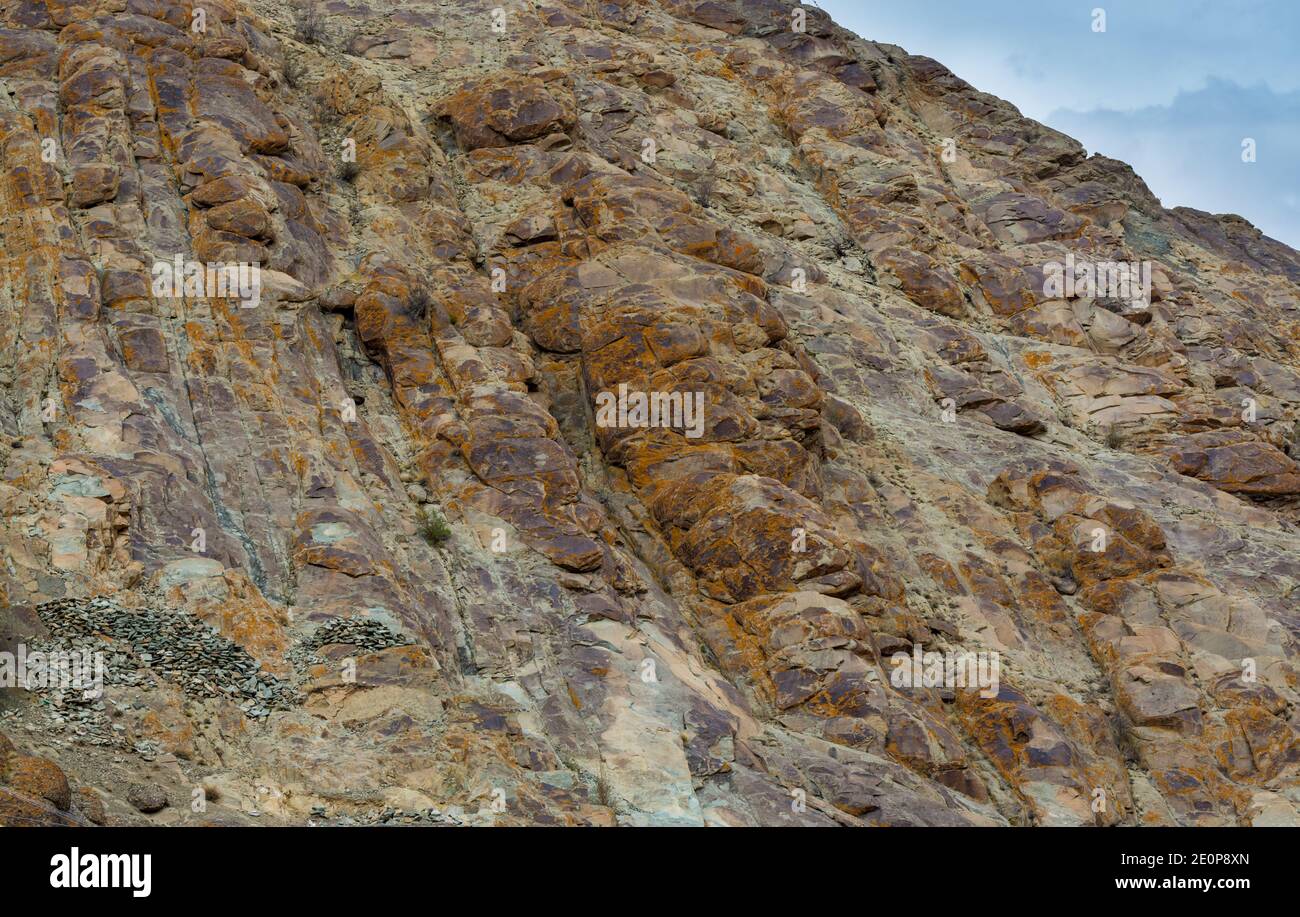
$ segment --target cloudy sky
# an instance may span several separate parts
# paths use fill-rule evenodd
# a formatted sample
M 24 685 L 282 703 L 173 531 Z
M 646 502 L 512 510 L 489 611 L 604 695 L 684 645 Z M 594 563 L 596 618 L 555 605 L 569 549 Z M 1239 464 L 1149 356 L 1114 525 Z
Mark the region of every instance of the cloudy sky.
M 1300 249 L 1300 3 L 1295 0 L 816 0 L 840 24 L 867 38 L 899 45 L 910 52 L 935 58 L 973 85 L 1014 103 L 1023 113 L 1077 138 L 1089 150 L 1129 162 L 1165 205 L 1241 214 L 1271 236 Z M 1256 162 L 1242 162 L 1242 140 L 1255 140 Z M 1093 31 L 1094 9 L 1105 10 L 1105 32 Z

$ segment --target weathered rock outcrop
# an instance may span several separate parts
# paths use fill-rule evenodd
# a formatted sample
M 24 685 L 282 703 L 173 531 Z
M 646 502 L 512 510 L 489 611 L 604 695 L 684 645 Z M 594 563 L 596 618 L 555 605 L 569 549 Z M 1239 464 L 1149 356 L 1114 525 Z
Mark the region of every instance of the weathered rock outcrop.
M 0 650 L 102 652 L 110 662 L 100 698 L 49 687 L 0 699 L 31 754 L 0 741 L 0 824 L 281 822 L 608 825 L 1300 824 L 1296 640 L 1300 632 L 1300 256 L 1235 217 L 1163 209 L 1136 175 L 963 82 L 936 62 L 851 35 L 811 8 L 800 32 L 783 0 L 615 2 L 461 3 L 289 4 L 267 0 L 11 0 L 0 22 Z M 899 679 L 902 664 L 929 653 L 998 660 L 994 685 Z M 1113 286 L 1120 263 L 1151 280 L 1146 296 Z M 1086 269 L 1054 284 L 1062 264 Z

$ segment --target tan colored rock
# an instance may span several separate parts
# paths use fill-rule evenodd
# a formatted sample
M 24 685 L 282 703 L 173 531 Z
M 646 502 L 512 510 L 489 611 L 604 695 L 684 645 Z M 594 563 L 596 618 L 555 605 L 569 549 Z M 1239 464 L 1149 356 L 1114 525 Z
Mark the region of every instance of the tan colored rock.
M 325 4 L 327 42 L 299 41 L 284 2 L 207 2 L 207 32 L 191 31 L 192 5 L 171 0 L 23 0 L 0 8 L 0 309 L 0 602 L 4 645 L 46 639 L 54 598 L 190 615 L 257 665 L 208 694 L 160 672 L 106 692 L 119 740 L 101 753 L 19 703 L 11 737 L 38 731 L 44 760 L 0 744 L 0 825 L 102 822 L 88 787 L 153 786 L 153 824 L 375 822 L 387 807 L 439 808 L 442 823 L 530 825 L 1021 825 L 1288 824 L 1294 822 L 1298 446 L 1297 254 L 1236 217 L 1164 209 L 1133 171 L 1028 118 L 929 59 L 849 34 L 815 9 L 796 33 L 786 5 L 695 0 L 511 9 L 504 34 L 432 0 L 411 0 L 373 29 L 340 4 Z M 890 683 L 890 658 L 914 649 L 1000 653 L 1003 677 L 995 694 Z M 1048 290 L 1051 262 L 1151 259 L 1152 302 L 1137 310 L 1110 291 Z M 256 263 L 261 301 L 155 292 L 154 266 L 175 261 Z M 625 387 L 669 406 L 667 420 L 598 415 L 599 399 Z M 206 815 L 188 811 L 195 771 L 212 791 Z M 701 411 L 672 418 L 672 399 L 700 396 Z M 268 678 L 302 687 L 265 698 Z M 114 796 L 113 816 L 146 821 Z
M 437 105 L 436 114 L 451 121 L 461 148 L 468 150 L 529 141 L 572 127 L 575 116 L 573 96 L 570 90 L 557 81 L 546 83 L 536 78 L 502 72 L 468 86 Z

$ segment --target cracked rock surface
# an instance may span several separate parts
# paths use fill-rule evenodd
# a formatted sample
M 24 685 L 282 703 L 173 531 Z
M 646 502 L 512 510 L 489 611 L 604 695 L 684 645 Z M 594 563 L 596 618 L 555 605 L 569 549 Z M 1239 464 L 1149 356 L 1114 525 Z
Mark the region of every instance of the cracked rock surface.
M 1300 825 L 1296 639 L 1300 623 L 1300 255 L 1236 217 L 1163 207 L 1128 166 L 1086 151 L 927 59 L 847 33 L 813 8 L 801 33 L 781 0 L 326 1 L 317 31 L 285 0 L 8 0 L 0 10 L 0 650 L 93 639 L 114 664 L 92 726 L 33 692 L 0 690 L 0 824 Z M 893 656 L 922 651 L 999 654 L 997 690 L 896 685 Z M 620 388 L 702 400 L 699 427 L 598 425 L 595 398 Z M 1045 272 L 1065 261 L 1148 264 L 1151 297 L 1139 307 L 1091 289 L 1052 292 Z M 158 288 L 156 263 L 246 263 L 261 271 L 258 301 Z

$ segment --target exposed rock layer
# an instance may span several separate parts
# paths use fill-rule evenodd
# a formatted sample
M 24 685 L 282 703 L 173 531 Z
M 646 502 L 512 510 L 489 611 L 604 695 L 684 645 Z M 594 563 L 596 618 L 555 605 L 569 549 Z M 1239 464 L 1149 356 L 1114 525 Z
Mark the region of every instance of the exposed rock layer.
M 105 819 L 59 770 L 104 790 L 110 820 L 160 823 L 398 819 L 457 824 L 1293 824 L 1300 820 L 1296 692 L 1300 365 L 1300 256 L 1236 217 L 1163 209 L 1134 173 L 977 91 L 931 60 L 854 37 L 811 9 L 803 32 L 778 0 L 609 2 L 466 3 L 329 1 L 320 27 L 273 0 L 11 0 L 0 14 L 0 471 L 3 629 L 10 646 L 47 637 L 42 603 L 102 595 L 144 615 L 159 606 L 192 615 L 302 695 L 283 705 L 189 693 L 150 652 L 101 701 L 127 757 L 79 741 L 74 720 L 14 697 L 8 733 L 39 756 L 0 743 L 0 824 Z M 913 649 L 1001 654 L 996 692 L 892 684 L 890 657 Z M 1104 295 L 1052 295 L 1044 273 L 1065 260 L 1150 263 L 1152 299 L 1143 309 Z M 262 272 L 259 302 L 157 291 L 154 265 L 183 261 L 254 263 Z M 598 426 L 594 399 L 618 388 L 703 399 L 700 428 Z M 451 521 L 449 541 L 429 543 L 428 512 Z

